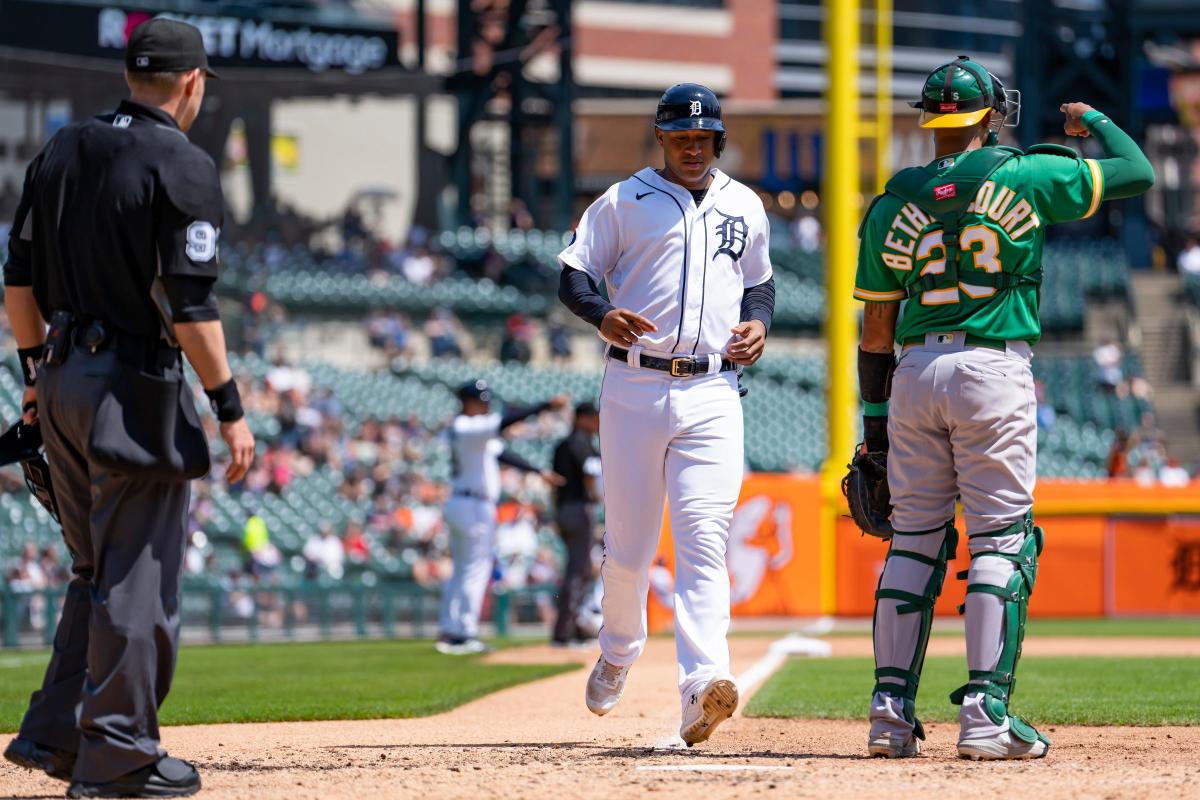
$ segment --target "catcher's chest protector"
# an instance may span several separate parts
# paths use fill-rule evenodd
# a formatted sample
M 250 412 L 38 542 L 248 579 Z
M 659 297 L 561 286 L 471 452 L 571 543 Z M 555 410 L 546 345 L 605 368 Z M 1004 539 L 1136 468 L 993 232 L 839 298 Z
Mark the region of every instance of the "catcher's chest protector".
M 1016 276 L 1001 272 L 989 273 L 975 268 L 970 259 L 965 266 L 959 264 L 959 237 L 963 215 L 985 181 L 1011 158 L 1022 153 L 1019 149 L 1003 146 L 990 146 L 977 149 L 958 157 L 955 164 L 947 174 L 940 176 L 926 167 L 915 167 L 902 170 L 886 183 L 885 191 L 915 205 L 943 227 L 942 243 L 945 249 L 945 270 L 937 274 L 915 275 L 906 288 L 911 297 L 926 291 L 957 288 L 963 267 L 971 274 L 967 282 L 974 285 L 991 286 L 1001 291 L 1025 283 L 1041 283 L 1040 274 Z

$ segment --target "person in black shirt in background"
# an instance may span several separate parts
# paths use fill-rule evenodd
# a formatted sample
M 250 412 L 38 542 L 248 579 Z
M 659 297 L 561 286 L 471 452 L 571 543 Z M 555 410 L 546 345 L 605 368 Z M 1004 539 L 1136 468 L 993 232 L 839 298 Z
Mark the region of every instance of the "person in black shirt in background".
M 564 478 L 564 483 L 556 489 L 556 520 L 567 551 L 567 562 L 558 596 L 557 615 L 553 633 L 553 644 L 566 645 L 589 638 L 578 631 L 577 618 L 592 571 L 591 552 L 594 540 L 593 507 L 600 497 L 600 462 L 594 439 L 599 431 L 599 414 L 593 403 L 585 402 L 576 406 L 572 433 L 557 446 L 553 458 L 553 471 Z
M 218 274 L 218 240 L 224 205 L 216 167 L 185 135 L 199 112 L 209 71 L 200 31 L 182 22 L 154 18 L 132 31 L 126 54 L 126 78 L 132 96 L 114 112 L 65 127 L 50 140 L 29 167 L 10 237 L 10 258 L 5 267 L 5 301 L 25 372 L 24 419 L 42 432 L 73 570 L 49 666 L 5 758 L 70 783 L 68 797 L 185 796 L 200 790 L 200 778 L 192 764 L 166 755 L 160 747 L 157 711 L 171 686 L 177 651 L 190 479 L 208 473 L 212 465 L 183 374 L 180 347 L 211 399 L 230 458 L 225 478 L 236 483 L 251 466 L 255 447 L 228 364 L 213 286 Z

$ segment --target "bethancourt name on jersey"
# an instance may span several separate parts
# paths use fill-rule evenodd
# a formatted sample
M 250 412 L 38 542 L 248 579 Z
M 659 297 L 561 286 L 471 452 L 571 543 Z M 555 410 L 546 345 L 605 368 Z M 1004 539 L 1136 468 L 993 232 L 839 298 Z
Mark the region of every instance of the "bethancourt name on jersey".
M 893 269 L 909 271 L 913 268 L 912 259 L 916 250 L 916 259 L 923 259 L 931 255 L 933 247 L 942 247 L 940 231 L 921 239 L 921 232 L 934 221 L 913 203 L 907 203 L 896 215 L 884 240 L 885 249 L 881 254 L 882 261 Z M 963 212 L 984 214 L 1006 232 L 1011 241 L 1017 241 L 1028 232 L 1041 226 L 1042 222 L 1029 201 L 1018 196 L 1016 191 L 993 180 L 988 180 L 981 185 L 974 199 Z

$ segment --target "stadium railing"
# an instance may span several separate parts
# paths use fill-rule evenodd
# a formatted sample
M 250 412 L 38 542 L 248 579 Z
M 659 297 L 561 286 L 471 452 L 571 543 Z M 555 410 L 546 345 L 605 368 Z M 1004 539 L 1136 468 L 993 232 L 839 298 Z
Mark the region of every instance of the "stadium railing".
M 425 638 L 437 636 L 440 591 L 410 583 L 385 583 L 374 586 L 346 583 L 313 583 L 284 587 L 231 588 L 207 582 L 187 583 L 183 595 L 182 625 L 185 639 L 211 642 L 367 638 Z M 65 587 L 24 593 L 0 586 L 0 648 L 49 646 L 53 642 Z M 537 606 L 558 591 L 555 585 L 547 584 L 515 588 L 496 585 L 490 588 L 490 618 L 495 636 L 509 636 L 515 624 L 534 620 Z M 238 599 L 242 601 L 240 610 L 233 608 Z M 30 616 L 36 605 L 36 617 Z

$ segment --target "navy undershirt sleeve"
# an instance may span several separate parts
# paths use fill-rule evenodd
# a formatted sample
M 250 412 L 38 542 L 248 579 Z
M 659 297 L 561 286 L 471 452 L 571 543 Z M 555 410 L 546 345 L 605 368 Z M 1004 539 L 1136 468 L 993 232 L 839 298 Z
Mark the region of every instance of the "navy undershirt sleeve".
M 773 277 L 761 284 L 744 289 L 741 305 L 740 317 L 742 322 L 756 320 L 763 323 L 767 332 L 769 332 L 772 324 L 775 304 L 775 287 Z
M 564 266 L 560 273 L 559 299 L 577 316 L 598 328 L 608 312 L 613 310 L 614 306 L 602 297 L 596 284 L 588 274 L 580 270 Z
M 530 406 L 511 406 L 507 408 L 505 414 L 501 417 L 500 428 L 501 431 L 532 416 L 542 413 L 550 408 L 550 403 L 547 402 Z
M 513 451 L 506 449 L 497 456 L 497 460 L 501 463 L 524 472 L 536 473 L 541 471 L 540 469 L 524 459 Z

